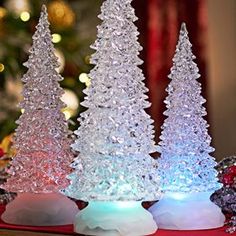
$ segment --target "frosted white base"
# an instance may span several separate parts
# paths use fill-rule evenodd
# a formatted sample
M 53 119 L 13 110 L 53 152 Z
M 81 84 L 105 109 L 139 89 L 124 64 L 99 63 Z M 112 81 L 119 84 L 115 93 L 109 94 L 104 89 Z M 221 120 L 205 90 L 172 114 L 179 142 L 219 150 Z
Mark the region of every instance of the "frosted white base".
M 30 193 L 20 193 L 11 203 L 7 204 L 5 212 L 2 215 L 2 220 L 7 223 L 19 225 L 44 226 L 60 225 L 73 224 L 75 216 L 79 212 L 77 205 L 72 201 L 65 196 L 59 193 L 38 194 Z
M 224 225 L 225 218 L 220 208 L 209 200 L 211 193 L 193 193 L 189 194 L 183 193 L 168 193 L 158 202 L 152 206 L 149 210 L 152 214 L 159 228 L 163 229 L 182 230 L 194 230 L 209 229 L 221 227 Z
M 88 203 L 90 204 L 84 209 L 79 212 L 75 219 L 74 228 L 75 232 L 85 235 L 110 236 L 141 236 L 151 234 L 156 232 L 157 228 L 156 224 L 151 214 L 146 210 L 142 207 L 141 202 L 102 202 L 97 201 Z

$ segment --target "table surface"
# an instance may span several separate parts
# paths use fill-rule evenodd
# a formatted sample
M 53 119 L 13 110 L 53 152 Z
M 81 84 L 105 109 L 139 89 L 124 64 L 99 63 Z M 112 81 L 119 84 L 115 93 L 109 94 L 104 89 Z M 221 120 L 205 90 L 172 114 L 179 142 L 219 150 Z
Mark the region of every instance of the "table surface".
M 41 227 L 21 226 L 6 224 L 0 219 L 0 236 L 52 236 L 73 235 L 79 235 L 74 233 L 73 232 L 73 226 L 71 225 L 59 226 Z M 225 228 L 220 228 L 216 229 L 210 230 L 186 231 L 181 231 L 163 230 L 159 230 L 154 234 L 151 236 L 236 236 L 236 233 L 230 234 L 229 234 L 225 232 Z M 0 206 L 0 214 L 5 210 L 5 206 L 1 205 Z
M 232 234 L 229 234 L 225 233 L 224 228 L 222 228 L 217 230 L 199 231 L 171 231 L 163 230 L 159 230 L 152 236 L 224 236 L 228 235 L 229 236 L 236 235 L 236 233 Z M 39 232 L 37 231 L 41 229 L 36 228 L 32 228 L 31 231 L 20 230 L 14 229 L 0 229 L 0 236 L 63 236 L 74 235 L 78 235 L 71 232 L 63 233 L 59 233 L 59 229 L 58 228 L 57 233 L 53 232 L 49 233 L 50 229 L 44 232 Z
M 67 235 L 63 234 L 49 233 L 43 233 L 30 231 L 26 231 L 12 230 L 8 230 L 0 229 L 0 236 L 68 236 L 68 233 Z

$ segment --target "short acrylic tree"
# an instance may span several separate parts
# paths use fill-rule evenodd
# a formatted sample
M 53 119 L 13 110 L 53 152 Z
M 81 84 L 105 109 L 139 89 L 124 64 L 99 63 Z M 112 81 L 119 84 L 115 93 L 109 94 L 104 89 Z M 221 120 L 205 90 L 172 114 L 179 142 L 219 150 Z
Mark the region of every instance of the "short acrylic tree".
M 20 104 L 20 108 L 25 110 L 17 122 L 18 126 L 16 130 L 14 141 L 14 146 L 16 153 L 9 170 L 11 176 L 3 186 L 7 191 L 21 193 L 16 200 L 9 204 L 2 218 L 8 222 L 18 224 L 59 224 L 72 223 L 73 219 L 63 219 L 64 213 L 60 220 L 53 218 L 60 212 L 47 212 L 51 210 L 55 211 L 62 203 L 66 204 L 70 207 L 75 207 L 75 204 L 58 192 L 69 185 L 69 180 L 65 177 L 72 171 L 69 166 L 73 159 L 73 154 L 70 148 L 71 140 L 66 120 L 61 110 L 64 106 L 61 98 L 63 91 L 58 82 L 64 79 L 57 73 L 56 69 L 59 65 L 58 60 L 54 53 L 54 48 L 47 18 L 46 6 L 43 6 L 41 16 L 33 38 L 33 45 L 30 50 L 29 60 L 24 64 L 28 69 L 27 73 L 23 76 L 22 80 L 24 84 L 23 95 L 24 99 Z M 34 203 L 37 205 L 29 206 L 38 212 L 37 217 L 24 219 L 22 211 L 21 214 L 21 221 L 19 222 L 17 212 L 21 209 Z M 39 203 L 41 200 L 47 205 L 44 214 L 52 214 L 52 219 L 43 219 L 47 216 L 41 215 L 43 206 Z M 67 212 L 67 206 L 60 210 Z M 25 202 L 25 206 L 21 201 Z
M 211 139 L 208 133 L 208 123 L 202 118 L 207 114 L 206 110 L 203 106 L 206 100 L 201 95 L 201 84 L 196 80 L 200 77 L 197 65 L 193 62 L 194 56 L 191 49 L 192 46 L 189 40 L 185 24 L 183 23 L 181 29 L 175 55 L 173 59 L 173 65 L 169 77 L 171 81 L 167 89 L 168 95 L 165 101 L 167 109 L 164 113 L 167 117 L 162 128 L 163 130 L 160 138 L 159 149 L 161 156 L 158 162 L 158 172 L 161 178 L 161 188 L 165 193 L 165 197 L 155 206 L 150 209 L 156 216 L 157 222 L 161 228 L 188 229 L 221 227 L 223 215 L 215 205 L 209 201 L 209 196 L 221 186 L 217 178 L 217 172 L 214 168 L 216 163 L 209 153 L 215 151 L 210 145 Z M 169 211 L 171 217 L 167 217 L 167 213 L 163 210 Z M 195 213 L 200 211 L 199 215 Z M 196 206 L 193 204 L 197 202 Z
M 145 94 L 148 90 L 143 83 L 144 77 L 139 65 L 143 62 L 138 57 L 141 47 L 137 41 L 138 31 L 133 22 L 137 20 L 131 4 L 132 0 L 106 0 L 101 7 L 102 12 L 99 18 L 103 20 L 102 24 L 98 27 L 98 38 L 92 48 L 97 50 L 90 60 L 96 67 L 90 72 L 91 84 L 85 91 L 85 101 L 81 104 L 89 109 L 80 115 L 80 128 L 76 131 L 77 139 L 72 148 L 80 153 L 73 163 L 75 170 L 69 177 L 72 183 L 66 190 L 65 194 L 71 197 L 89 202 L 89 206 L 78 214 L 77 220 L 76 231 L 85 234 L 107 235 L 105 232 L 96 232 L 89 229 L 98 227 L 109 230 L 108 235 L 118 231 L 123 235 L 136 235 L 135 230 L 142 236 L 157 229 L 150 214 L 139 206 L 142 201 L 152 201 L 159 198 L 159 180 L 156 169 L 156 162 L 149 154 L 156 151 L 154 140 L 152 121 L 144 109 L 150 106 Z M 130 223 L 134 231 L 130 234 L 130 229 L 124 226 Z M 110 226 L 102 214 L 111 219 Z M 140 225 L 138 221 L 150 221 Z M 109 207 L 112 211 L 101 212 Z

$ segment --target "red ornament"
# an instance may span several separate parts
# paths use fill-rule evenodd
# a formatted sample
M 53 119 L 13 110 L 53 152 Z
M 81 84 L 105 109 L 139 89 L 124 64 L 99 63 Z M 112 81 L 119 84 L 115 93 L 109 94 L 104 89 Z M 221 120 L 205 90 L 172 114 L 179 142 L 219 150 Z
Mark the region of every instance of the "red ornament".
M 234 176 L 235 178 L 234 174 L 228 174 L 230 173 L 226 174 L 223 176 L 223 177 L 222 181 L 224 185 L 232 185 L 234 182 Z
M 236 176 L 236 165 L 234 165 L 227 168 L 227 173 L 231 174 L 235 174 L 233 175 Z
M 0 149 L 0 159 L 3 155 L 4 157 L 4 153 L 5 154 L 3 149 L 1 147 Z

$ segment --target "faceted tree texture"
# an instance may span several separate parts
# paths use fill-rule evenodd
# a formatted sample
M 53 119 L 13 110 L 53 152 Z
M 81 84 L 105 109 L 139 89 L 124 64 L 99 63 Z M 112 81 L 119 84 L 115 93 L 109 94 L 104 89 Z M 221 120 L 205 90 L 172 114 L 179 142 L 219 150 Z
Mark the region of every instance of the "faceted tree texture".
M 61 189 L 66 188 L 70 181 L 66 177 L 71 171 L 70 164 L 73 160 L 73 155 L 70 149 L 71 141 L 69 137 L 69 132 L 64 115 L 61 110 L 64 106 L 61 99 L 64 90 L 60 87 L 59 83 L 63 78 L 57 73 L 56 68 L 59 66 L 57 58 L 54 53 L 54 48 L 51 37 L 47 15 L 46 7 L 43 5 L 41 16 L 33 38 L 33 45 L 30 51 L 29 60 L 24 64 L 28 69 L 27 73 L 23 76 L 22 80 L 24 84 L 23 95 L 24 98 L 20 105 L 24 112 L 17 122 L 18 126 L 15 136 L 14 147 L 16 150 L 16 155 L 11 163 L 12 165 L 8 172 L 12 175 L 4 186 L 6 190 L 13 192 L 23 192 L 46 193 L 57 192 Z
M 90 75 L 92 82 L 91 86 L 85 89 L 86 98 L 82 105 L 88 108 L 81 116 L 79 120 L 81 125 L 76 132 L 77 139 L 73 146 L 74 150 L 81 152 L 72 165 L 76 169 L 69 177 L 72 181 L 72 185 L 66 190 L 66 194 L 72 197 L 86 201 L 99 200 L 121 201 L 124 200 L 154 200 L 159 198 L 159 179 L 157 175 L 155 160 L 148 154 L 156 150 L 154 139 L 153 122 L 144 109 L 150 106 L 150 103 L 146 101 L 147 97 L 145 94 L 148 90 L 143 83 L 144 75 L 139 67 L 142 63 L 138 56 L 141 49 L 142 49 L 137 40 L 139 34 L 136 27 L 133 22 L 138 20 L 131 5 L 131 0 L 106 0 L 103 4 L 101 9 L 102 13 L 98 16 L 103 22 L 98 28 L 98 38 L 92 47 L 97 52 L 92 56 L 91 61 L 95 66 Z
M 171 81 L 167 89 L 168 95 L 165 101 L 167 109 L 164 114 L 167 118 L 164 123 L 158 151 L 161 153 L 161 157 L 158 161 L 158 171 L 161 177 L 161 189 L 168 192 L 206 192 L 211 191 L 213 192 L 222 186 L 217 181 L 217 172 L 214 168 L 216 164 L 213 157 L 208 154 L 215 150 L 210 146 L 211 140 L 207 129 L 209 125 L 203 118 L 206 114 L 206 110 L 203 106 L 206 100 L 201 95 L 201 84 L 196 80 L 200 77 L 197 65 L 193 62 L 194 56 L 191 49 L 192 46 L 189 40 L 185 24 L 183 22 L 180 32 L 179 40 L 176 48 L 176 52 L 173 61 L 173 65 L 169 77 Z

